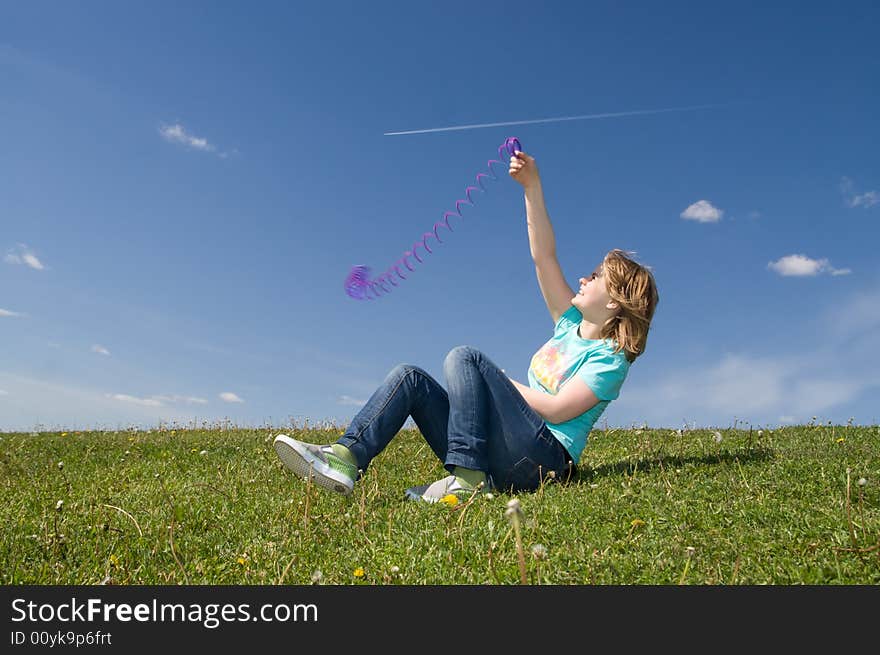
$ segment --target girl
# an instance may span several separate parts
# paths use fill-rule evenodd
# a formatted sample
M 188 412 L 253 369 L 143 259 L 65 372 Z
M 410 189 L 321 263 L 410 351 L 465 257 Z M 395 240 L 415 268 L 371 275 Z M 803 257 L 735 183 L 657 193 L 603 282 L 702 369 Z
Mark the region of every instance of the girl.
M 482 353 L 466 345 L 453 348 L 444 361 L 447 390 L 421 368 L 403 363 L 393 368 L 336 443 L 322 446 L 302 442 L 280 433 L 273 444 L 283 464 L 300 477 L 310 476 L 318 486 L 349 495 L 359 475 L 400 430 L 409 415 L 450 475 L 433 483 L 405 490 L 407 497 L 434 503 L 450 494 L 464 500 L 483 487 L 514 491 L 536 489 L 551 470 L 558 476 L 570 475 L 582 452 L 593 425 L 611 401 L 617 397 L 631 365 L 644 352 L 649 329 L 659 297 L 652 272 L 619 249 L 611 250 L 587 277 L 580 277 L 577 293 L 568 286 L 556 257 L 555 237 L 545 205 L 536 159 L 519 150 L 510 158 L 509 175 L 523 186 L 530 248 L 540 288 L 555 325 L 553 336 L 533 356 L 528 373 L 528 386 L 512 380 Z

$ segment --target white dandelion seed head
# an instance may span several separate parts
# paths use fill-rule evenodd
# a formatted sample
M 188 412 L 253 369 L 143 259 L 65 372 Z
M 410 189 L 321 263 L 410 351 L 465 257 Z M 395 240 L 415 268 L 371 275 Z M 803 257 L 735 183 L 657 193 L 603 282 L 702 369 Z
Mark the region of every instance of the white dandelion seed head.
M 857 483 L 860 486 L 866 486 L 867 482 L 866 478 L 863 477 L 859 479 Z
M 63 507 L 64 503 L 63 500 L 58 500 L 56 504 L 55 508 L 57 511 L 61 511 Z
M 713 434 L 714 440 L 716 443 L 720 443 L 723 439 L 722 434 L 718 431 L 714 431 Z
M 201 450 L 199 453 L 200 456 L 204 456 L 208 454 L 208 451 L 206 450 Z
M 688 557 L 693 556 L 695 552 L 696 548 L 692 546 L 688 546 L 687 545 L 686 550 Z
M 532 546 L 531 550 L 533 557 L 540 560 L 545 558 L 547 553 L 545 546 L 539 543 L 537 543 Z
M 57 466 L 59 470 L 63 470 L 64 466 L 64 465 L 63 461 L 59 461 L 57 464 Z
M 398 566 L 394 565 L 390 567 L 390 573 L 393 575 L 395 575 L 399 573 L 400 569 Z
M 311 582 L 315 584 L 316 584 L 320 583 L 323 578 L 323 574 L 321 570 L 320 571 L 319 569 L 314 571 L 311 577 Z
M 506 505 L 507 508 L 516 511 L 520 511 L 521 507 L 520 501 L 515 497 L 510 499 Z

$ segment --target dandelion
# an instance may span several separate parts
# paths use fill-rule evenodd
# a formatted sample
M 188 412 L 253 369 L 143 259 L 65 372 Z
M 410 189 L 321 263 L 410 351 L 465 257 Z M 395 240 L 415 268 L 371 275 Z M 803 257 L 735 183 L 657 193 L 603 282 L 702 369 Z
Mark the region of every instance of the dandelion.
M 528 584 L 521 534 L 520 519 L 522 513 L 520 501 L 515 497 L 509 500 L 505 511 L 505 515 L 511 522 L 514 529 L 520 574 L 522 584 Z
M 687 546 L 686 549 L 687 555 L 688 557 L 692 557 L 694 555 L 695 551 L 695 547 L 691 546 Z
M 450 507 L 455 507 L 459 502 L 458 497 L 453 494 L 447 494 L 438 501 Z
M 716 443 L 720 443 L 723 439 L 722 435 L 719 431 L 715 431 L 713 432 L 714 440 Z
M 845 442 L 845 439 L 841 437 L 836 440 L 836 443 L 840 444 Z
M 61 435 L 63 437 L 68 435 L 68 433 L 66 432 L 62 432 Z
M 246 564 L 247 563 L 245 558 L 240 556 L 237 559 L 237 563 L 240 565 L 245 566 Z
M 55 507 L 56 511 L 61 511 L 63 508 L 63 504 L 64 504 L 63 500 L 58 500 Z
M 206 450 L 201 450 L 199 453 L 200 456 L 204 456 L 208 454 L 208 451 Z
M 758 429 L 757 434 L 759 437 L 763 435 L 763 430 L 759 430 Z
M 390 567 L 390 573 L 393 575 L 395 575 L 399 573 L 400 569 L 398 566 L 394 565 Z
M 863 477 L 859 479 L 857 483 L 860 487 L 862 487 L 866 486 L 867 482 L 866 478 Z
M 118 557 L 114 554 L 109 555 L 109 561 L 112 566 L 117 567 L 119 566 L 119 561 Z
M 488 500 L 492 500 L 494 498 L 494 494 L 493 494 L 490 492 L 489 492 L 485 494 L 485 498 Z
M 532 546 L 531 550 L 532 556 L 536 559 L 541 560 L 545 558 L 547 554 L 546 547 L 539 543 L 537 543 Z
M 363 578 L 365 574 L 365 570 L 361 567 L 359 567 L 354 570 L 353 575 L 357 578 Z
M 312 584 L 320 584 L 323 578 L 323 574 L 321 570 L 316 569 L 311 576 L 311 580 Z
M 631 527 L 634 528 L 645 525 L 645 523 L 643 520 L 636 518 L 631 521 Z
M 57 466 L 59 470 L 63 470 L 64 466 L 64 465 L 63 461 L 59 461 L 57 464 Z

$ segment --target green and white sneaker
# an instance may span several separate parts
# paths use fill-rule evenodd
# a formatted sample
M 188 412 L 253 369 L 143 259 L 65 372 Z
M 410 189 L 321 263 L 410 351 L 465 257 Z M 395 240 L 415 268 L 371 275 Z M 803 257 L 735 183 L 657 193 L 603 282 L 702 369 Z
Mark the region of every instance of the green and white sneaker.
M 319 445 L 311 444 L 294 439 L 284 434 L 278 434 L 274 440 L 274 448 L 285 467 L 302 478 L 311 478 L 314 483 L 329 490 L 347 495 L 351 494 L 358 473 L 357 468 L 337 456 L 330 445 Z
M 454 496 L 457 502 L 463 502 L 469 499 L 477 489 L 464 481 L 452 474 L 433 483 L 409 488 L 405 492 L 406 499 L 434 503 L 440 502 L 448 496 Z

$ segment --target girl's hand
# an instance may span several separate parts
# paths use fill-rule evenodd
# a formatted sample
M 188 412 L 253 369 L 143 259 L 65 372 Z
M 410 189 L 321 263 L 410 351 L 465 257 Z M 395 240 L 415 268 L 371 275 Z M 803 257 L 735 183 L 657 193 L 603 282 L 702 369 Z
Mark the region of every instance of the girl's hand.
M 519 183 L 526 189 L 539 185 L 540 181 L 536 160 L 532 157 L 521 151 L 516 151 L 510 159 L 509 169 L 509 173 L 512 178 Z

